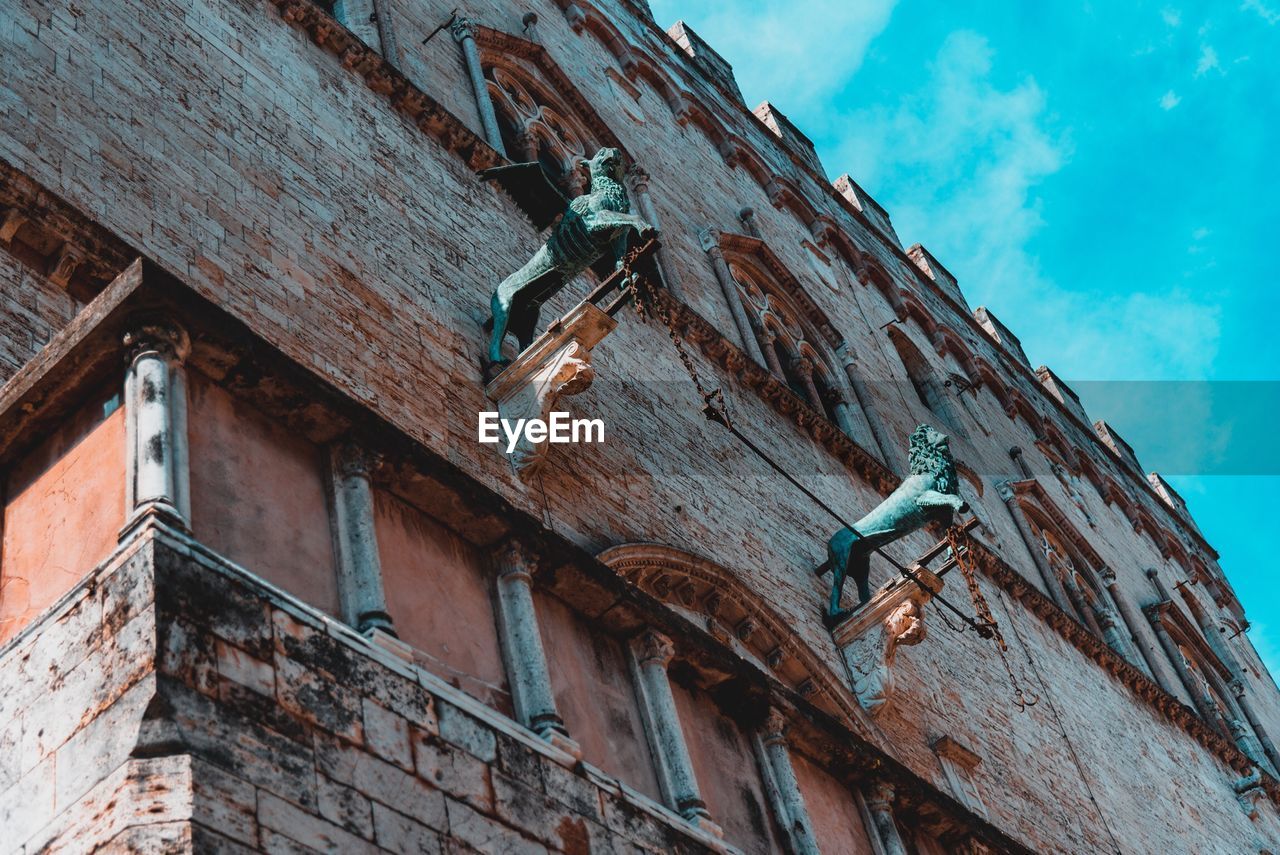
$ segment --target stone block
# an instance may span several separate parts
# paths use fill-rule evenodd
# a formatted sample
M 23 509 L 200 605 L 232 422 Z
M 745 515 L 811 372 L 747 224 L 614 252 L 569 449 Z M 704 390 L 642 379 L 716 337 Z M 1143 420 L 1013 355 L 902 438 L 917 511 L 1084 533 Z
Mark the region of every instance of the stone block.
M 414 759 L 418 775 L 432 786 L 483 811 L 492 811 L 493 797 L 491 793 L 489 767 L 471 754 L 431 734 L 415 729 L 413 733 Z
M 356 747 L 335 738 L 318 733 L 316 737 L 316 768 L 325 775 L 356 790 L 371 800 L 377 801 L 430 827 L 440 830 L 447 828 L 443 793 L 415 776 Z
M 515 830 L 476 811 L 464 803 L 451 798 L 447 800 L 450 836 L 461 843 L 483 852 L 500 852 L 506 855 L 547 855 L 548 850 L 544 845 L 523 836 Z
M 268 792 L 260 792 L 258 803 L 258 821 L 261 827 L 275 831 L 304 846 L 322 852 L 340 852 L 352 855 L 376 855 L 379 849 L 371 843 Z
M 369 800 L 352 788 L 336 782 L 321 774 L 317 776 L 317 797 L 319 814 L 325 819 L 355 834 L 367 839 L 373 839 L 373 818 Z
M 414 768 L 413 750 L 410 738 L 410 725 L 406 720 L 366 696 L 362 701 L 364 736 L 366 747 L 380 757 L 410 771 Z
M 493 730 L 478 719 L 453 704 L 438 699 L 436 707 L 441 738 L 465 750 L 485 762 L 492 762 L 496 756 L 496 740 Z
M 373 820 L 375 832 L 375 840 L 380 848 L 402 855 L 433 855 L 442 851 L 441 835 L 436 831 L 378 802 L 373 802 Z

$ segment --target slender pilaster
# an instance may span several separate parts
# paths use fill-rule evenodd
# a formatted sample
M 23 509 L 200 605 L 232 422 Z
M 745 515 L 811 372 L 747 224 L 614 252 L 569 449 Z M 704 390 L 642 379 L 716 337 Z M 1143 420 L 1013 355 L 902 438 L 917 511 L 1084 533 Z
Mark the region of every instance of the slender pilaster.
M 376 629 L 393 636 L 395 632 L 387 607 L 375 528 L 371 473 L 378 461 L 378 457 L 352 442 L 339 442 L 330 447 L 331 507 L 331 526 L 343 620 L 362 634 L 370 634 Z
M 766 773 L 770 777 L 777 794 L 781 814 L 777 817 L 779 826 L 783 828 L 796 855 L 819 855 L 819 849 L 793 766 L 786 737 L 786 719 L 777 709 L 771 709 L 760 735 Z
M 872 831 L 878 838 L 884 855 L 908 855 L 908 851 L 900 836 L 892 812 L 892 805 L 895 794 L 893 786 L 886 782 L 877 782 L 867 789 L 864 796 L 867 809 L 872 821 Z
M 734 321 L 743 349 L 758 365 L 767 366 L 765 359 L 756 340 L 731 273 L 719 247 L 719 232 L 707 228 L 700 233 L 701 246 L 710 258 L 714 273 Z
M 335 5 L 335 16 L 355 35 L 368 46 L 381 53 L 383 49 L 379 36 L 375 3 L 374 0 L 339 0 Z
M 753 208 L 749 206 L 745 206 L 739 210 L 739 218 L 742 223 L 747 234 L 755 238 L 759 239 L 760 235 L 755 217 L 755 213 Z
M 1155 650 L 1150 647 L 1138 631 L 1139 621 L 1124 592 L 1120 590 L 1116 575 L 1110 567 L 1103 567 L 1100 571 L 1100 577 L 1114 604 L 1124 625 L 1131 651 L 1136 651 L 1137 655 L 1130 654 L 1125 657 L 1133 664 L 1143 670 L 1169 693 L 1170 689 L 1165 683 L 1165 677 L 1158 669 L 1158 658 Z
M 721 835 L 721 829 L 713 822 L 700 793 L 669 681 L 667 668 L 674 655 L 674 645 L 669 638 L 653 630 L 646 630 L 633 640 L 630 651 L 633 674 L 639 691 L 646 732 L 658 772 L 659 782 L 665 802 L 687 820 L 717 836 Z
M 567 729 L 557 710 L 548 666 L 532 595 L 532 576 L 537 560 L 522 544 L 514 540 L 506 543 L 496 556 L 497 574 L 497 607 L 500 642 L 510 685 L 517 720 L 548 742 L 577 757 L 581 758 L 581 749 L 568 735 Z
M 852 430 L 848 434 L 865 448 L 875 453 L 893 469 L 899 472 L 899 466 L 888 452 L 896 447 L 891 439 L 884 434 L 881 421 L 876 411 L 874 399 L 865 386 L 855 357 L 847 342 L 841 344 L 837 351 L 837 356 L 840 360 L 846 376 L 850 392 L 857 407 L 856 420 L 851 419 Z
M 1061 610 L 1070 615 L 1071 611 L 1066 595 L 1053 570 L 1049 565 L 1024 514 L 1013 489 L 1007 482 L 997 483 L 998 491 L 1016 526 L 1024 545 L 1035 564 L 1050 597 Z
M 661 233 L 661 226 L 649 192 L 650 177 L 645 170 L 633 166 L 631 171 L 634 196 L 643 218 Z M 666 288 L 678 300 L 684 301 L 683 288 L 676 269 L 671 262 L 665 246 L 660 242 L 657 249 L 658 266 Z
M 1209 724 L 1218 719 L 1217 713 L 1208 703 L 1201 688 L 1190 673 L 1176 645 L 1169 634 L 1163 622 L 1164 612 L 1170 605 L 1170 601 L 1163 601 L 1144 607 L 1144 611 L 1159 642 L 1185 690 L 1202 719 Z
M 188 530 L 190 517 L 186 387 L 183 363 L 190 350 L 189 338 L 182 327 L 166 317 L 142 317 L 124 337 L 128 363 L 125 380 L 124 399 L 126 426 L 126 518 L 122 538 L 145 516 L 156 515 L 184 530 Z
M 507 157 L 487 83 L 484 76 L 478 49 L 474 38 L 472 21 L 464 16 L 457 16 L 451 27 L 451 33 L 462 49 L 464 61 L 473 90 L 485 140 L 503 156 Z
M 1228 684 L 1228 688 L 1253 732 L 1266 758 L 1270 761 L 1272 773 L 1280 772 L 1280 754 L 1265 728 L 1261 723 L 1254 709 L 1243 680 L 1237 677 L 1232 679 Z

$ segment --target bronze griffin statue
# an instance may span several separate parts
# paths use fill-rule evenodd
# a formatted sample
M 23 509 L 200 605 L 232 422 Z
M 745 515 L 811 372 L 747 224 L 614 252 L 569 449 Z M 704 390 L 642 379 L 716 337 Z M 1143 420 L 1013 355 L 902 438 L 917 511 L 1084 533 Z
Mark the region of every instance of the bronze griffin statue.
M 491 297 L 490 336 L 487 373 L 491 375 L 508 363 L 502 359 L 502 345 L 508 331 L 516 335 L 521 352 L 533 342 L 542 304 L 589 266 L 603 279 L 621 263 L 632 235 L 642 239 L 656 236 L 656 228 L 631 212 L 628 195 L 623 183 L 624 163 L 618 148 L 602 148 L 587 162 L 591 181 L 589 191 L 569 201 L 544 175 L 538 163 L 522 164 L 487 170 L 480 175 L 502 181 L 509 192 L 518 186 L 526 198 L 524 206 L 537 228 L 544 228 L 556 215 L 563 214 L 544 244 L 525 265 L 501 282 Z
M 869 600 L 870 556 L 875 549 L 897 540 L 933 522 L 950 524 L 953 513 L 968 511 L 968 506 L 958 493 L 958 478 L 949 447 L 949 438 L 928 425 L 921 425 L 911 434 L 909 446 L 910 475 L 884 501 L 850 528 L 842 528 L 828 541 L 828 561 L 819 570 L 820 574 L 830 568 L 834 573 L 829 605 L 824 614 L 824 624 L 831 628 L 838 624 L 854 610 L 839 608 L 846 577 L 851 575 L 857 585 L 860 606 Z

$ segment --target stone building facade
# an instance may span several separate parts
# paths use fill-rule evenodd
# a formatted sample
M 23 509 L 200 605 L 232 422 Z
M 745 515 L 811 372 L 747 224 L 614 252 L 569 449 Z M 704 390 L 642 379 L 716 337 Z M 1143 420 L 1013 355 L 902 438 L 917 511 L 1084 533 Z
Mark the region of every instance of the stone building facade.
M 985 307 L 971 308 L 951 273 L 921 245 L 903 247 L 886 212 L 847 174 L 830 180 L 806 136 L 771 104 L 745 105 L 728 64 L 688 26 L 658 27 L 642 0 L 530 0 L 525 4 L 371 0 L 0 0 L 0 460 L 4 504 L 0 583 L 0 847 L 3 851 L 980 853 L 985 852 L 1264 853 L 1280 850 L 1280 695 L 1248 639 L 1245 614 L 1180 497 L 1049 369 L 1029 364 L 1016 337 Z M 596 282 L 586 273 L 544 306 L 544 325 L 565 317 L 488 389 L 514 413 L 559 408 L 606 423 L 604 443 L 546 446 L 519 460 L 477 440 L 477 413 L 494 409 L 481 372 L 489 292 L 541 242 L 516 193 L 476 172 L 536 160 L 565 194 L 587 187 L 579 160 L 608 145 L 624 153 L 631 203 L 662 235 L 640 273 L 669 325 L 581 302 Z M 942 605 L 973 613 L 965 581 L 934 527 L 889 547 L 915 580 L 877 560 L 872 601 L 831 632 L 819 620 L 828 582 L 816 575 L 837 517 L 858 518 L 906 475 L 906 437 L 922 422 L 947 432 L 975 527 L 961 552 L 1009 647 L 1005 657 Z M 707 388 L 721 388 L 736 426 L 778 467 L 708 420 L 669 332 Z

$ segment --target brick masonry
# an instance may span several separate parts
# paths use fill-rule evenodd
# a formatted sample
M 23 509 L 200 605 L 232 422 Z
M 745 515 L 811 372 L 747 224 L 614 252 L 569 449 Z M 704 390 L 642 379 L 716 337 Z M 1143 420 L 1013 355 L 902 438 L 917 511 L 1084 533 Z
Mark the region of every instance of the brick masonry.
M 660 330 L 628 320 L 596 351 L 597 382 L 571 406 L 609 424 L 609 442 L 559 454 L 534 488 L 516 480 L 502 456 L 474 442 L 476 411 L 486 408 L 477 358 L 488 292 L 539 240 L 516 207 L 432 132 L 425 132 L 271 3 L 234 0 L 58 4 L 4 0 L 0 48 L 21 72 L 0 78 L 0 100 L 11 119 L 0 132 L 0 157 L 125 243 L 136 247 L 296 361 L 526 515 L 541 518 L 587 553 L 630 542 L 659 542 L 708 557 L 733 571 L 835 673 L 844 666 L 815 614 L 824 592 L 811 575 L 832 527 L 799 494 L 697 417 L 698 400 Z M 430 851 L 443 837 L 482 849 L 573 849 L 606 836 L 654 848 L 699 845 L 595 783 L 596 809 L 584 811 L 546 781 L 554 761 L 524 745 L 505 768 L 494 731 L 467 727 L 413 677 L 397 676 L 429 710 L 354 679 L 348 656 L 365 643 L 256 597 L 233 595 L 219 614 L 163 611 L 164 594 L 128 561 L 114 572 L 137 575 L 138 614 L 107 600 L 107 581 L 41 623 L 0 656 L 25 690 L 0 698 L 0 718 L 18 750 L 0 759 L 29 801 L 0 798 L 0 810 L 19 810 L 32 852 L 48 841 L 156 839 L 165 845 L 358 850 L 362 845 Z M 987 527 L 982 539 L 1035 587 L 1045 587 L 994 482 L 1018 476 L 1007 450 L 1017 445 L 1048 496 L 1136 605 L 1158 599 L 1144 570 L 1158 567 L 1167 588 L 1185 580 L 1218 621 L 1241 616 L 1206 543 L 1079 419 L 1047 396 L 1037 377 L 913 264 L 869 202 L 861 215 L 728 92 L 704 78 L 632 2 L 593 5 L 581 34 L 555 3 L 535 3 L 538 42 L 649 176 L 668 263 L 678 271 L 688 306 L 733 343 L 741 344 L 697 233 L 707 227 L 740 233 L 739 209 L 752 206 L 756 231 L 853 350 L 886 436 L 901 438 L 936 415 L 917 399 L 883 325 L 893 320 L 937 372 L 991 377 L 960 400 L 953 446 L 967 473 L 966 494 Z M 949 788 L 931 744 L 949 734 L 984 758 L 974 774 L 991 822 L 1015 839 L 1051 851 L 1180 851 L 1258 851 L 1280 835 L 1273 804 L 1250 820 L 1235 800 L 1235 770 L 1038 617 L 983 580 L 1024 677 L 1045 700 L 1025 715 L 1010 705 L 1003 669 L 989 646 L 936 625 L 924 645 L 902 652 L 894 711 L 878 722 L 878 743 L 927 782 Z M 872 478 L 848 467 L 755 386 L 702 355 L 697 365 L 725 389 L 738 418 L 824 499 L 853 519 L 882 498 Z M 428 1 L 394 13 L 403 74 L 475 134 L 481 125 L 457 47 L 446 33 L 419 47 L 452 6 Z M 73 316 L 78 304 L 29 265 L 0 252 L 0 363 L 7 378 Z M 1244 635 L 1229 643 L 1266 730 L 1280 735 L 1278 692 Z M 465 10 L 485 27 L 519 35 L 524 9 L 486 3 Z M 1080 502 L 1049 470 L 1062 448 L 1081 450 Z M 847 241 L 891 283 L 859 285 L 837 248 Z M 587 288 L 580 281 L 547 306 L 545 318 L 569 308 Z M 805 208 L 834 223 L 842 236 L 819 241 Z M 673 80 L 692 113 L 678 114 L 659 80 Z M 157 545 L 149 545 L 129 561 L 162 569 Z M 924 533 L 896 547 L 904 558 L 932 545 Z M 41 664 L 38 647 L 85 651 Z M 637 71 L 619 60 L 619 43 L 644 60 Z M 1139 642 L 1159 650 L 1146 623 L 1133 628 Z M 135 820 L 105 805 L 137 804 Z M 1195 700 L 1179 683 L 1172 692 L 1186 706 Z

